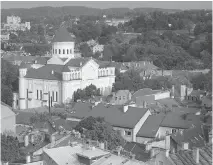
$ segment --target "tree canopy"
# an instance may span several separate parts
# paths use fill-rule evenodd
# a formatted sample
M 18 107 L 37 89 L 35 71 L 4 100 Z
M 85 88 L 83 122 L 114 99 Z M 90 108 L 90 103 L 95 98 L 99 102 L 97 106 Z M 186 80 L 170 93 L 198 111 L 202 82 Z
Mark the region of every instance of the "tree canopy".
M 19 143 L 17 138 L 12 136 L 8 136 L 4 134 L 1 134 L 1 160 L 4 161 L 9 162 L 13 162 L 19 159 L 20 159 L 21 156 L 20 151 Z
M 113 127 L 102 118 L 98 117 L 99 118 L 95 118 L 90 116 L 90 117 L 87 118 L 79 122 L 75 129 L 82 133 L 88 138 L 92 140 L 97 140 L 100 142 L 107 142 L 108 148 L 109 149 L 111 150 L 116 148 L 118 146 L 123 146 L 124 144 L 124 140 L 118 132 L 113 130 Z
M 1 62 L 1 101 L 11 106 L 12 106 L 13 98 L 13 92 L 17 92 L 19 87 L 18 82 L 18 70 L 17 66 L 15 66 L 6 61 L 2 59 Z

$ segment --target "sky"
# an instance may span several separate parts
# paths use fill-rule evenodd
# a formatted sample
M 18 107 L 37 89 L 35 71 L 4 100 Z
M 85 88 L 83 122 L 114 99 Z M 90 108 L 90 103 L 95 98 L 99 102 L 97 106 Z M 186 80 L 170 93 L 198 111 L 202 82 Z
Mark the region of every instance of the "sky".
M 174 9 L 180 9 L 184 10 L 191 9 L 212 9 L 212 1 L 107 1 L 58 1 L 1 1 L 1 8 L 5 9 L 12 8 L 28 8 L 44 6 L 60 7 L 63 6 L 83 6 L 97 8 L 105 9 L 106 8 L 128 8 L 132 9 L 133 8 L 142 7 L 146 8 L 147 7 L 155 8 Z

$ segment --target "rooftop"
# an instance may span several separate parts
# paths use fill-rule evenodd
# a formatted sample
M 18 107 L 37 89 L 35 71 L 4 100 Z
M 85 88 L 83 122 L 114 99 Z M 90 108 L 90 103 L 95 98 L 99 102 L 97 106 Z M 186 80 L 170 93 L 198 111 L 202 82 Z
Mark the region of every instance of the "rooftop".
M 141 89 L 135 92 L 132 97 L 133 99 L 140 96 L 143 96 L 156 94 L 162 91 L 158 90 L 153 90 L 149 88 L 144 88 L 142 89 Z
M 76 154 L 89 158 L 89 159 L 98 157 L 103 156 L 108 154 L 110 153 L 103 150 L 97 148 L 93 149 L 87 149 L 82 147 L 82 145 L 78 144 L 80 145 L 78 145 L 74 147 L 68 146 L 55 148 L 49 149 L 44 150 L 45 153 L 54 160 L 57 164 L 62 165 L 68 164 L 66 165 L 80 164 L 78 161 L 77 156 Z
M 113 125 L 114 126 L 116 127 L 131 128 L 129 129 L 133 128 L 144 115 L 147 111 L 149 109 L 144 108 L 140 108 L 132 107 L 129 106 L 127 112 L 124 113 L 122 109 L 123 109 L 123 107 L 118 105 L 111 105 L 108 107 L 103 104 L 97 104 L 99 105 L 95 106 L 89 114 L 90 116 L 97 117 L 104 117 L 106 121 Z
M 188 150 L 182 150 L 180 151 L 176 154 L 170 154 L 170 157 L 173 163 L 177 165 L 212 165 L 212 146 L 210 145 L 208 145 L 199 149 L 199 156 L 200 154 L 199 159 L 199 164 L 196 163 L 192 156 L 192 151 Z
M 58 31 L 56 31 L 53 41 L 54 42 L 74 42 L 75 40 L 74 39 L 67 30 L 66 27 L 62 26 L 61 26 Z
M 186 129 L 190 127 L 190 123 L 182 118 L 183 113 L 168 112 L 164 119 L 160 125 L 162 127 L 178 128 L 182 129 Z
M 12 108 L 8 105 L 2 102 L 1 103 L 1 119 L 7 118 L 8 117 L 15 116 L 15 114 L 12 110 Z
M 150 115 L 142 126 L 138 132 L 136 136 L 139 137 L 155 138 L 156 136 L 156 134 L 159 128 L 161 123 L 163 120 L 165 116 L 166 115 L 159 114 L 161 115 Z

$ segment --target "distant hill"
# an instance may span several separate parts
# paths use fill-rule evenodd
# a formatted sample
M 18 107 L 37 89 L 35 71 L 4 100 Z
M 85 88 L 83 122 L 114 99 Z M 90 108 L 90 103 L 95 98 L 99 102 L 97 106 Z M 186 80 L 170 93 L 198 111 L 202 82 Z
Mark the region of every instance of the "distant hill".
M 137 8 L 133 9 L 125 8 L 116 8 L 102 9 L 92 8 L 80 6 L 73 6 L 55 7 L 51 7 L 46 6 L 42 7 L 31 8 L 27 9 L 23 8 L 1 9 L 1 15 L 2 21 L 5 21 L 7 16 L 11 15 L 15 15 L 19 16 L 24 19 L 40 17 L 45 17 L 49 16 L 52 17 L 56 17 L 69 14 L 73 16 L 77 16 L 78 17 L 82 15 L 96 16 L 100 16 L 104 14 L 107 15 L 122 16 L 120 17 L 125 16 L 129 14 L 130 13 L 134 14 L 135 13 L 152 12 L 157 10 L 158 11 L 169 12 L 167 13 L 182 11 L 180 10 L 172 9 L 168 9 L 148 8 Z

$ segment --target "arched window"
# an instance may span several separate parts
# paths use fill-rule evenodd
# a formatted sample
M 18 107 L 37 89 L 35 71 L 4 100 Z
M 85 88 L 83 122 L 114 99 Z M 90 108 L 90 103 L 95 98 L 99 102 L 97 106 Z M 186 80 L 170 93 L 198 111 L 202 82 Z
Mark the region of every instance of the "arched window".
M 113 74 L 113 69 L 111 69 L 111 74 Z
M 74 73 L 72 73 L 72 79 L 74 79 Z
M 69 54 L 69 50 L 67 48 L 67 54 Z
M 103 72 L 103 76 L 105 76 L 105 69 Z
M 55 49 L 55 54 L 57 54 L 57 49 Z
M 63 54 L 65 54 L 65 49 L 63 49 Z
M 75 73 L 75 79 L 77 79 L 77 73 Z
M 59 54 L 61 54 L 61 49 L 59 49 Z
M 106 75 L 108 75 L 108 70 L 106 70 Z
M 54 49 L 52 49 L 53 55 L 54 53 Z
M 80 79 L 80 73 L 78 73 L 78 79 Z
M 72 49 L 70 49 L 70 54 L 72 54 Z

